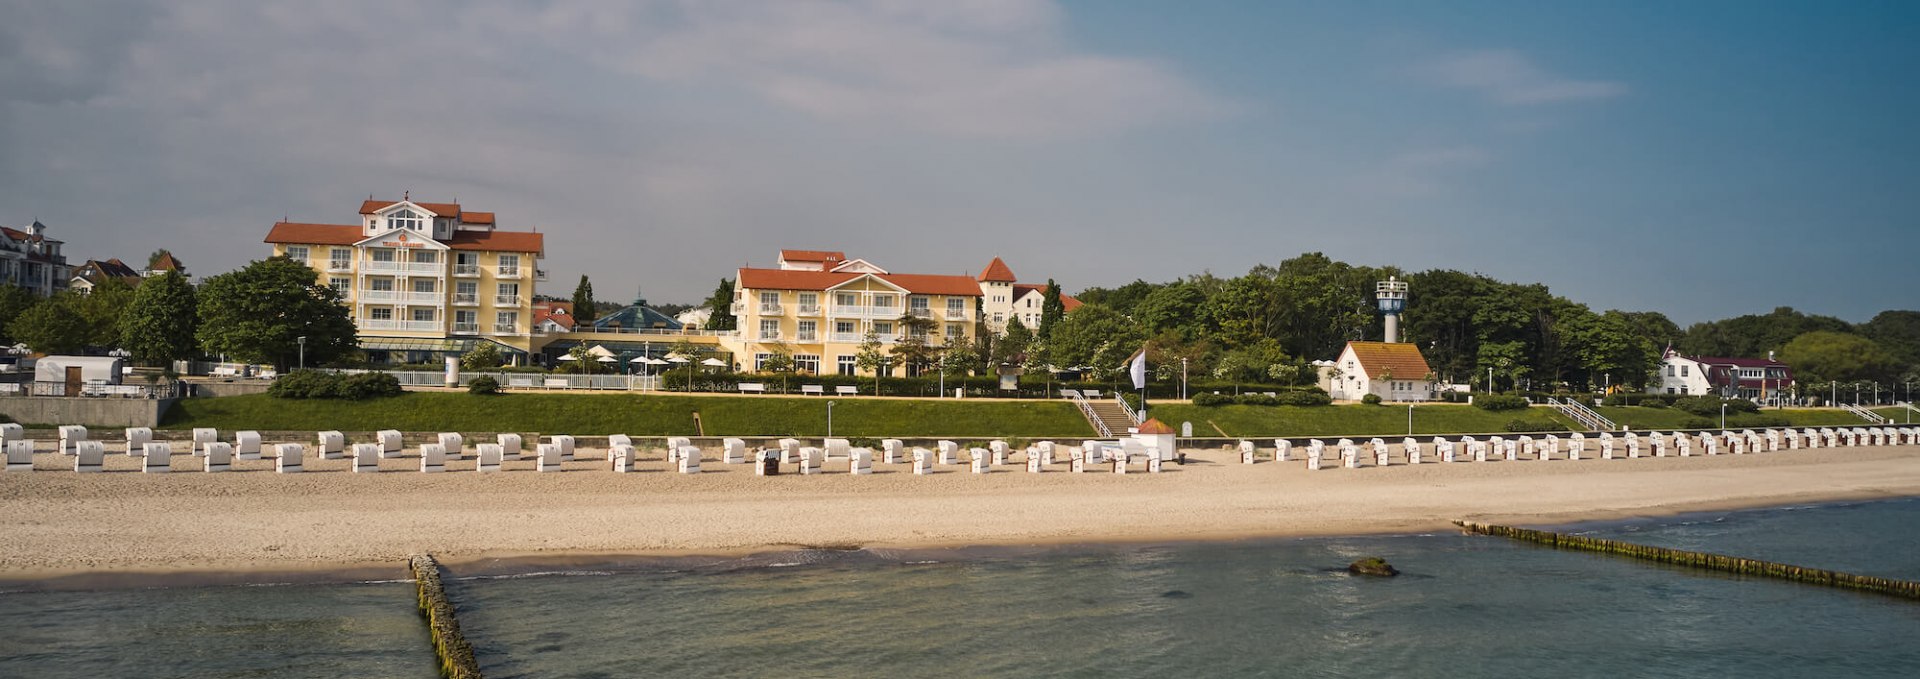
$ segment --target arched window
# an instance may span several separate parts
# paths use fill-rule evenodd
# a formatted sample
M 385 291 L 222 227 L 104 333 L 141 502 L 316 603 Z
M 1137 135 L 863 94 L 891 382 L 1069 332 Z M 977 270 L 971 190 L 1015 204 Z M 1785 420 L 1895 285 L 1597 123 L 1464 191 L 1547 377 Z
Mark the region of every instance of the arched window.
M 424 227 L 424 217 L 419 213 L 409 210 L 402 210 L 388 215 L 389 227 L 396 229 L 405 229 L 415 231 L 422 231 Z

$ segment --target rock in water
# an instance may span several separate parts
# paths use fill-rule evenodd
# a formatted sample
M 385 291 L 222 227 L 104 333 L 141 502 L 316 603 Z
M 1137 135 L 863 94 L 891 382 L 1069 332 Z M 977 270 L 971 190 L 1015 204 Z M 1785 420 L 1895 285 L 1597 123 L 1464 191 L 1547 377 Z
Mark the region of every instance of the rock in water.
M 1397 576 L 1400 572 L 1383 559 L 1379 557 L 1367 557 L 1356 561 L 1349 565 L 1347 569 L 1350 574 L 1356 575 L 1387 577 Z

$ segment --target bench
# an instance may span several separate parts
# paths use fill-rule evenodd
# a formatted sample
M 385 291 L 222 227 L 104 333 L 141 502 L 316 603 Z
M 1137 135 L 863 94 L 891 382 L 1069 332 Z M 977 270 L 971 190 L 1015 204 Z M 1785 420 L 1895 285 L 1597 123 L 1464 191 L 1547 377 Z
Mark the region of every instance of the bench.
M 802 385 L 799 392 L 803 395 L 824 395 L 824 390 L 822 385 L 813 384 L 815 385 Z
M 738 383 L 737 388 L 740 393 L 755 393 L 762 394 L 766 393 L 766 385 L 763 383 Z
M 1077 399 L 1081 397 L 1079 391 L 1075 390 L 1063 389 L 1060 392 L 1063 398 L 1072 399 Z
M 509 378 L 509 388 L 523 388 L 530 389 L 534 387 L 534 380 L 531 378 Z
M 857 395 L 858 391 L 856 386 L 846 385 L 835 386 L 835 394 L 839 396 L 850 396 Z
M 543 387 L 549 389 L 565 389 L 570 387 L 570 381 L 566 378 L 550 378 L 543 379 Z

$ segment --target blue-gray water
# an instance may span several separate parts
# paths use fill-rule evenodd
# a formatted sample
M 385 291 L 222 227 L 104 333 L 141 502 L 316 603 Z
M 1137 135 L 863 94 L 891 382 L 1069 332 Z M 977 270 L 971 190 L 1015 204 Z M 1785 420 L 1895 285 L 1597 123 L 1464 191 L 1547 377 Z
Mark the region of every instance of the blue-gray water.
M 800 552 L 731 560 L 628 561 L 605 568 L 454 577 L 448 586 L 489 677 L 1031 677 L 1420 677 L 1424 676 L 1909 677 L 1920 664 L 1920 603 L 1782 582 L 1727 577 L 1583 553 L 1556 551 L 1489 538 L 1446 534 L 1148 546 L 1090 546 L 937 552 Z M 379 584 L 0 594 L 0 676 L 434 676 L 409 586 Z M 1920 521 L 1920 500 L 1724 513 L 1574 527 L 1595 535 L 1920 580 L 1920 549 L 1908 538 Z M 1354 578 L 1332 569 L 1363 555 L 1384 555 L 1407 574 L 1392 580 Z

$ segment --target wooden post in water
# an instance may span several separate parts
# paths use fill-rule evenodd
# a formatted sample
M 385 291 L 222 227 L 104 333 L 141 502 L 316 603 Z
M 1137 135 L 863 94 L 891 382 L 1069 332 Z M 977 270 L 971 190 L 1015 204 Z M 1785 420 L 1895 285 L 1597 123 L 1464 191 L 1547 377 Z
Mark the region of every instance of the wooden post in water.
M 421 554 L 409 558 L 409 567 L 416 582 L 419 606 L 426 620 L 442 676 L 451 679 L 480 679 L 481 674 L 471 646 L 464 638 L 455 616 L 454 608 L 446 595 L 440 579 L 438 563 L 429 555 Z

